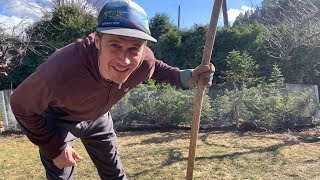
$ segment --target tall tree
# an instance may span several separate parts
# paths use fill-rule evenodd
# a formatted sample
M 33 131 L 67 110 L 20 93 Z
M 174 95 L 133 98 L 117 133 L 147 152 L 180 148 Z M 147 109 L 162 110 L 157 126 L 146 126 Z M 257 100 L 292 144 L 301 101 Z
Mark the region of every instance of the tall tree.
M 0 81 L 7 76 L 9 71 L 16 66 L 21 63 L 26 54 L 27 50 L 28 50 L 32 49 L 32 45 L 30 42 L 30 37 L 26 35 L 21 32 L 18 34 L 14 34 L 16 33 L 9 34 L 5 32 L 5 29 L 1 28 L 0 29 Z M 15 31 L 15 28 L 19 28 L 19 26 L 15 26 L 12 31 Z
M 269 32 L 265 37 L 266 42 L 265 46 L 262 50 L 265 55 L 266 65 L 268 65 L 268 69 L 272 69 L 270 65 L 277 63 L 282 70 L 287 83 L 299 83 L 316 84 L 320 85 L 319 74 L 320 69 L 319 60 L 317 57 L 319 57 L 320 37 L 320 0 L 263 0 L 261 7 L 257 8 L 253 14 L 239 16 L 234 24 L 240 25 L 243 24 L 249 24 L 255 22 L 263 23 Z M 254 58 L 258 60 L 259 58 Z
M 51 1 L 53 5 L 51 6 L 55 7 L 60 6 L 58 7 L 65 6 L 71 6 L 76 7 L 83 11 L 87 13 L 91 13 L 95 14 L 98 8 L 105 3 L 105 1 L 97 0 L 48 0 Z
M 181 35 L 179 30 L 170 20 L 168 15 L 164 14 L 156 14 L 150 21 L 150 29 L 152 36 L 158 40 L 158 42 L 156 43 L 150 43 L 149 45 L 158 59 L 161 59 L 167 63 L 171 65 L 175 66 L 179 65 L 180 60 L 179 59 L 179 50 L 181 43 Z
M 271 77 L 270 77 L 268 86 L 272 88 L 281 88 L 283 86 L 284 82 L 284 80 L 285 80 L 283 75 L 282 75 L 280 67 L 276 64 L 273 65 L 273 70 L 271 74 Z
M 247 87 L 253 85 L 257 82 L 258 78 L 255 76 L 255 72 L 258 68 L 258 66 L 251 56 L 245 52 L 244 51 L 241 55 L 240 51 L 231 51 L 225 60 L 226 60 L 228 69 L 224 71 L 223 72 L 225 81 L 224 85 L 230 88 L 235 91 L 235 96 L 233 110 L 233 117 L 236 123 L 236 125 L 239 129 L 240 123 L 240 105 L 242 101 L 243 95 Z
M 271 22 L 276 21 L 277 25 L 267 25 L 270 32 L 270 36 L 268 36 L 266 50 L 268 56 L 275 59 L 283 70 L 283 74 L 287 82 L 292 83 L 299 83 L 316 84 L 320 85 L 319 76 L 320 78 L 319 72 L 320 68 L 319 65 L 320 30 L 320 9 L 310 0 L 298 1 L 300 0 L 287 0 L 282 2 L 280 17 L 270 16 L 269 18 Z
M 161 13 L 163 14 L 157 14 L 152 18 L 150 20 L 150 30 L 152 34 L 153 37 L 157 39 L 161 37 L 160 36 L 169 32 L 175 29 L 177 29 L 170 20 L 169 16 L 167 14 Z
M 8 77 L 0 79 L 2 89 L 10 87 L 10 82 L 12 82 L 14 87 L 15 87 L 35 70 L 38 65 L 44 62 L 48 56 L 50 56 L 55 50 L 75 41 L 76 39 L 81 38 L 85 38 L 89 34 L 95 30 L 96 24 L 96 18 L 92 15 L 84 11 L 77 7 L 73 6 L 66 5 L 64 6 L 59 6 L 55 7 L 51 14 L 46 14 L 41 20 L 35 23 L 26 31 L 26 35 L 28 38 L 28 44 L 30 45 L 28 51 L 24 51 L 23 63 L 16 63 L 15 62 L 16 66 L 8 71 Z M 22 59 L 21 57 L 18 59 Z
M 184 68 L 193 68 L 197 66 L 201 63 L 202 55 L 205 42 L 206 35 L 207 29 L 208 31 L 208 26 L 199 25 L 195 25 L 190 29 L 188 30 L 182 31 L 181 35 L 182 35 L 181 41 L 181 45 L 179 54 L 179 58 L 180 62 L 179 63 L 179 67 Z

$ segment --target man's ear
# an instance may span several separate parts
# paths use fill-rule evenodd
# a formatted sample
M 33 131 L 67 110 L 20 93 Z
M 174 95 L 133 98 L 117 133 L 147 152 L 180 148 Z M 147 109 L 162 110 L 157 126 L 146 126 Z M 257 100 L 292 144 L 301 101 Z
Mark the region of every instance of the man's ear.
M 100 42 L 101 40 L 99 35 L 96 31 L 95 33 L 95 45 L 98 50 L 100 50 Z

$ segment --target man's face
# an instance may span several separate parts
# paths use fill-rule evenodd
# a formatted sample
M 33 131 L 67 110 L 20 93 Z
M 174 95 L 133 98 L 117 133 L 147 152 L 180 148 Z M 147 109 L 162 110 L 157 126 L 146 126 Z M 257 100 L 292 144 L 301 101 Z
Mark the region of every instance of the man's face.
M 99 60 L 99 69 L 100 73 L 104 79 L 113 81 L 119 84 L 123 84 L 128 78 L 132 73 L 139 65 L 142 60 L 143 53 L 146 45 L 146 41 L 145 40 L 129 37 L 104 34 L 101 37 L 96 36 L 96 40 L 95 43 L 98 50 L 99 48 L 98 62 Z

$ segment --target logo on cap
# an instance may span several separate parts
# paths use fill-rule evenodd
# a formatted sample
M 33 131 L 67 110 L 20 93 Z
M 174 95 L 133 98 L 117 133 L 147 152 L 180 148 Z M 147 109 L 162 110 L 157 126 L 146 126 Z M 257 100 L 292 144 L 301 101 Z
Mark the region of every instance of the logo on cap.
M 97 31 L 104 33 L 116 34 L 121 35 L 130 36 L 145 39 L 153 41 L 157 41 L 151 36 L 147 15 L 143 9 L 137 4 L 132 1 L 128 0 L 112 0 L 103 7 L 99 14 L 98 21 L 98 26 Z M 133 30 L 137 30 L 143 32 L 143 33 L 136 32 L 132 31 Z M 125 33 L 124 29 L 132 29 L 129 32 L 129 30 Z M 117 33 L 117 29 L 119 29 Z M 146 35 L 142 34 L 145 33 Z

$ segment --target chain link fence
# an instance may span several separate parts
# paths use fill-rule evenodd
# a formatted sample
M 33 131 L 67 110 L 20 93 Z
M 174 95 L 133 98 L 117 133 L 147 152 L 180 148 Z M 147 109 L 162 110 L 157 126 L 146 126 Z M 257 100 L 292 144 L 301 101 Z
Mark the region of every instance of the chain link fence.
M 310 104 L 310 106 L 311 110 L 309 115 L 315 118 L 320 119 L 319 102 L 318 86 L 316 85 L 306 85 L 290 84 L 286 84 L 286 87 L 289 91 L 290 92 L 294 94 L 298 97 L 302 99 L 303 101 L 308 102 L 305 104 Z
M 293 107 L 293 110 L 298 112 L 304 110 L 304 113 L 300 116 L 298 120 L 293 117 L 288 119 L 288 122 L 283 122 L 289 125 L 293 120 L 294 122 L 302 125 L 307 124 L 320 124 L 319 98 L 317 85 L 308 85 L 286 84 L 285 92 L 295 96 L 299 99 L 299 103 Z M 20 128 L 11 110 L 9 101 L 12 90 L 5 90 L 0 92 L 0 111 L 2 119 L 0 119 L 0 130 L 5 131 L 19 131 Z M 213 104 L 212 113 L 221 113 L 226 114 L 219 118 L 222 120 L 221 125 L 218 121 L 214 120 L 217 117 L 207 117 L 210 119 L 204 120 L 200 123 L 204 124 L 208 123 L 217 126 L 224 125 L 229 117 L 232 110 L 233 104 L 232 98 L 229 104 L 224 101 L 220 107 L 217 107 L 217 104 Z M 125 106 L 121 103 L 113 108 L 114 116 L 114 120 L 118 121 L 120 117 L 125 117 L 130 116 L 130 112 L 129 114 L 128 111 L 124 111 L 123 108 L 128 108 Z M 222 92 L 213 91 L 215 92 L 210 91 L 209 94 L 213 101 L 218 97 L 216 96 Z M 279 116 L 286 110 L 281 108 L 276 112 Z M 270 96 L 271 98 L 273 92 L 263 92 L 265 95 L 262 96 Z M 244 120 L 246 120 L 246 114 L 245 108 L 241 115 Z M 252 104 L 256 102 L 247 102 L 251 106 L 257 106 L 257 104 Z M 264 108 L 260 109 L 261 113 L 265 112 Z M 255 114 L 259 114 L 259 112 L 251 111 Z M 130 119 L 134 119 L 134 117 L 127 117 Z M 152 115 L 148 118 L 152 119 Z M 172 112 L 175 113 L 182 113 L 180 112 Z M 252 94 L 255 96 L 256 94 Z

